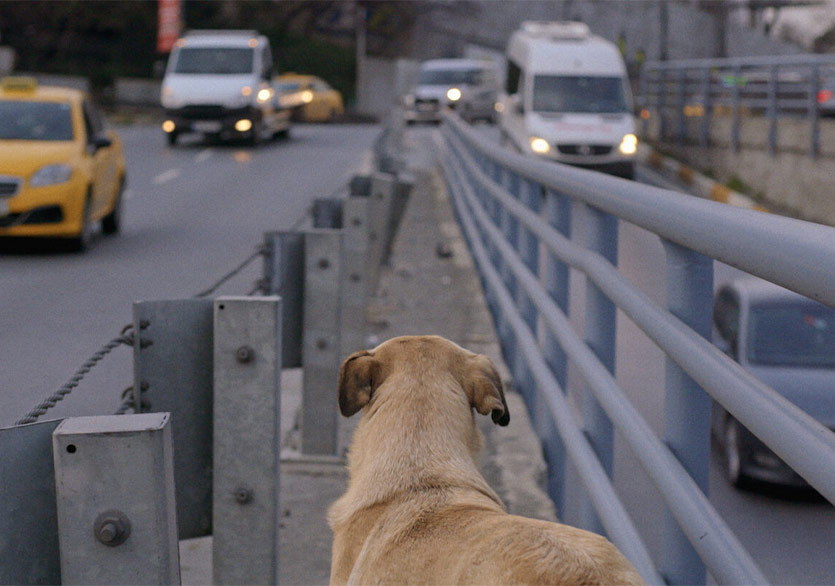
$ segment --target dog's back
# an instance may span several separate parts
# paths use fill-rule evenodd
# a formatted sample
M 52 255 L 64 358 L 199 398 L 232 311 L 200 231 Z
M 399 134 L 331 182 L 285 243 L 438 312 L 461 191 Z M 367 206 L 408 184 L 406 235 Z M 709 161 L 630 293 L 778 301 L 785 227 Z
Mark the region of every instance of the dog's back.
M 508 515 L 500 501 L 479 472 L 477 464 L 480 439 L 472 410 L 491 417 L 500 426 L 510 421 L 499 376 L 487 358 L 469 352 L 440 337 L 403 337 L 388 341 L 372 351 L 356 353 L 347 359 L 340 372 L 339 397 L 341 412 L 348 417 L 362 408 L 363 418 L 355 432 L 349 455 L 349 486 L 345 494 L 332 506 L 329 517 L 334 536 L 331 584 L 643 584 L 642 580 L 623 555 L 609 541 L 598 535 L 561 524 Z

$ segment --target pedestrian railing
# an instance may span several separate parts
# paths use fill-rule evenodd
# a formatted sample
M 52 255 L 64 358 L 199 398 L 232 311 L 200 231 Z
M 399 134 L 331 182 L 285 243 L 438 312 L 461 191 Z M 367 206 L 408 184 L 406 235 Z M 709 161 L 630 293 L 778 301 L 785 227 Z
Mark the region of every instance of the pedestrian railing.
M 720 121 L 730 127 L 729 143 L 735 151 L 740 149 L 742 133 L 747 120 L 757 117 L 767 119 L 763 141 L 773 155 L 778 149 L 779 120 L 787 118 L 808 120 L 808 153 L 815 158 L 820 152 L 821 114 L 835 114 L 835 106 L 824 111 L 821 104 L 835 92 L 835 55 L 788 56 L 660 61 L 647 62 L 641 69 L 638 96 L 645 137 L 651 117 L 658 117 L 658 130 L 661 139 L 686 144 L 710 145 L 712 125 Z
M 441 161 L 456 209 L 479 270 L 513 379 L 527 401 L 549 465 L 551 495 L 559 509 L 564 501 L 566 460 L 570 460 L 586 489 L 584 526 L 608 534 L 650 583 L 705 584 L 706 568 L 719 584 L 764 583 L 766 579 L 707 499 L 711 399 L 718 402 L 830 500 L 835 503 L 835 434 L 758 381 L 710 343 L 714 259 L 835 306 L 835 229 L 733 207 L 512 153 L 490 142 L 452 113 L 447 113 L 439 147 Z M 664 435 L 659 438 L 625 396 L 614 378 L 616 307 L 667 354 Z M 653 561 L 612 485 L 615 429 L 662 495 L 669 513 L 662 561 Z M 667 307 L 660 307 L 617 271 L 618 223 L 626 221 L 658 235 L 666 249 Z M 570 268 L 585 273 L 585 339 L 574 330 L 568 318 Z M 582 423 L 575 419 L 566 388 L 568 362 L 580 373 L 591 393 L 581 401 Z M 588 233 L 580 237 L 572 231 L 572 217 L 581 213 Z

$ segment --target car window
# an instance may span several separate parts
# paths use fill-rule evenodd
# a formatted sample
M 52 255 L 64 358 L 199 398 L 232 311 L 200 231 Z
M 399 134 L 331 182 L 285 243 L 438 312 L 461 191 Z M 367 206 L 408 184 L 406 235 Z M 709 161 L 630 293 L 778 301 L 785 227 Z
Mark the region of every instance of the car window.
M 538 112 L 603 113 L 626 113 L 628 109 L 623 78 L 617 77 L 536 75 L 534 79 L 533 96 L 533 110 Z
M 421 71 L 419 77 L 419 84 L 424 85 L 445 85 L 468 84 L 474 85 L 478 83 L 480 72 L 478 69 L 456 69 L 450 70 L 430 69 Z
M 835 308 L 831 308 L 818 303 L 806 302 L 783 302 L 755 305 L 750 309 L 747 359 L 754 364 L 776 366 L 809 367 L 835 367 Z
M 14 101 L 0 101 L 0 139 L 19 140 L 67 141 L 73 140 L 73 133 L 71 107 L 69 103 L 59 102 Z
M 217 47 L 203 48 L 194 47 L 190 48 L 183 48 L 178 51 L 174 72 L 182 74 L 247 74 L 253 71 L 254 50 L 250 48 L 225 48 Z

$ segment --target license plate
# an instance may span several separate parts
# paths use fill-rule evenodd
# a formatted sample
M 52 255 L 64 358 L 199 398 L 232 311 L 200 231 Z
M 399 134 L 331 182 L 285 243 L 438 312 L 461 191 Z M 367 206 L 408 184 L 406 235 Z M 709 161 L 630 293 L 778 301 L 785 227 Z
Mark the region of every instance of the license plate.
M 212 133 L 213 132 L 219 132 L 222 128 L 222 124 L 218 121 L 200 121 L 192 123 L 192 127 L 195 131 L 202 132 Z
M 433 104 L 420 104 L 417 106 L 417 110 L 423 112 L 431 112 L 436 110 L 436 106 Z

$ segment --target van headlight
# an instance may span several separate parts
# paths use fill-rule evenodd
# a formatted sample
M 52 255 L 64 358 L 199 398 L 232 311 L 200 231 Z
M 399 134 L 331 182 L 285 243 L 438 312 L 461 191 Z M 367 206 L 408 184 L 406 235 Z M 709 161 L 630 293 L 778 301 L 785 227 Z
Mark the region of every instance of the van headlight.
M 637 151 L 638 140 L 635 134 L 626 134 L 623 138 L 619 146 L 619 150 L 621 154 L 626 155 L 634 155 Z
M 546 154 L 550 151 L 551 147 L 547 140 L 539 137 L 530 137 L 530 147 L 533 152 L 539 154 Z
M 30 180 L 30 186 L 35 187 L 39 187 L 63 183 L 69 181 L 72 174 L 72 169 L 69 165 L 63 164 L 50 164 L 42 167 L 34 173 Z
M 176 109 L 182 107 L 183 103 L 182 99 L 177 98 L 173 90 L 169 87 L 163 87 L 161 93 L 161 104 L 164 108 L 171 109 Z
M 412 94 L 406 94 L 403 98 L 403 103 L 405 107 L 410 108 L 414 106 L 415 102 L 415 96 Z
M 461 99 L 462 93 L 460 89 L 456 88 L 450 88 L 446 94 L 447 97 L 450 101 L 455 102 Z

